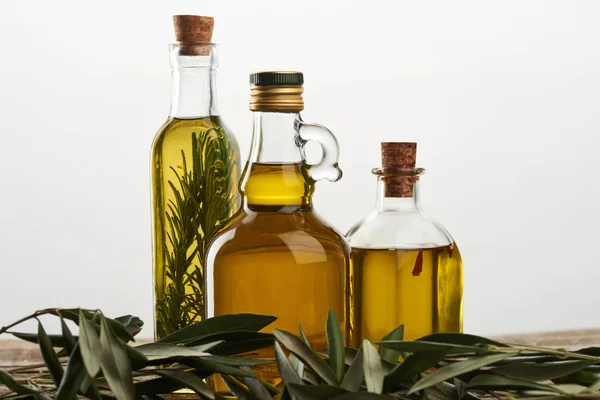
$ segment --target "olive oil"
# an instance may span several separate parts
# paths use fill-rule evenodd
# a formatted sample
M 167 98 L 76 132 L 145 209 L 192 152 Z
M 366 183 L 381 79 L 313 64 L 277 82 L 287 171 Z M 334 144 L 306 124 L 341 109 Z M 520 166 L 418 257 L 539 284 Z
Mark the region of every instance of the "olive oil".
M 218 235 L 210 245 L 206 259 L 207 317 L 237 313 L 254 313 L 274 316 L 278 319 L 262 331 L 271 332 L 275 328 L 298 334 L 300 325 L 314 349 L 327 348 L 324 322 L 332 309 L 343 326 L 346 322 L 346 296 L 350 249 L 343 236 L 326 223 L 313 209 L 312 198 L 317 180 L 337 181 L 342 177 L 338 164 L 339 149 L 334 135 L 322 125 L 305 123 L 300 116 L 303 107 L 303 73 L 286 71 L 270 71 L 250 74 L 251 93 L 250 108 L 253 112 L 253 139 L 249 158 L 245 166 L 240 186 L 243 202 L 243 208 Z M 255 367 L 256 373 L 271 384 L 277 384 L 280 380 L 276 365 L 270 364 Z M 323 151 L 321 161 L 308 165 L 305 156 L 305 146 L 311 140 L 320 145 Z M 227 393 L 227 388 L 218 379 L 211 381 L 218 393 Z M 257 351 L 259 357 L 274 358 L 273 347 Z
M 170 118 L 159 132 L 153 145 L 152 165 L 154 240 L 154 291 L 156 328 L 156 337 L 161 338 L 174 331 L 205 318 L 204 259 L 209 242 L 240 207 L 240 199 L 238 191 L 239 171 L 239 150 L 235 138 L 227 133 L 218 116 L 186 119 Z
M 354 315 L 353 321 L 358 321 L 357 326 L 353 326 L 353 332 L 358 337 L 375 341 L 381 340 L 383 336 L 398 326 L 404 323 L 404 340 L 413 340 L 435 332 L 462 332 L 462 296 L 463 284 L 462 261 L 459 251 L 454 243 L 446 246 L 416 249 L 383 249 L 352 247 L 352 257 L 351 278 L 353 291 L 351 299 L 351 311 Z
M 341 235 L 320 219 L 313 209 L 309 199 L 315 187 L 304 176 L 302 163 L 280 164 L 251 163 L 244 188 L 245 206 L 229 227 L 212 245 L 207 263 L 212 266 L 213 275 L 208 275 L 208 287 L 213 286 L 213 315 L 249 312 L 277 316 L 277 320 L 263 331 L 270 332 L 275 328 L 297 333 L 300 324 L 315 349 L 327 348 L 324 322 L 331 308 L 343 323 L 345 313 L 344 296 L 345 292 L 349 249 Z M 261 377 L 276 384 L 279 380 L 275 365 L 266 365 L 255 369 Z M 275 357 L 271 348 L 259 351 L 259 357 Z

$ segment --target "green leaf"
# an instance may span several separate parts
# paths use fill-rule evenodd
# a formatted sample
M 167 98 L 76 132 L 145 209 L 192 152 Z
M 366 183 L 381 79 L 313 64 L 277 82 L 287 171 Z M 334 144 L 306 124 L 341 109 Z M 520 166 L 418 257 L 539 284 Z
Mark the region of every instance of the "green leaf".
M 584 395 L 583 399 L 589 396 L 585 396 L 585 391 L 586 387 L 581 385 L 573 384 L 559 384 L 551 386 L 555 389 L 558 390 L 565 396 L 577 398 L 579 394 Z M 551 396 L 556 397 L 554 391 L 534 390 L 524 390 L 523 394 L 527 396 Z
M 294 354 L 290 354 L 288 358 L 289 361 L 296 372 L 301 379 L 305 379 L 304 375 L 305 369 L 304 363 L 297 358 Z M 315 379 L 314 383 L 316 386 L 319 382 Z
M 386 361 L 395 365 L 398 363 L 398 359 L 400 355 L 400 352 L 389 348 L 381 347 L 379 349 L 379 354 L 382 360 Z M 404 325 L 401 325 L 391 331 L 382 338 L 382 341 L 399 340 L 403 340 L 404 334 Z
M 333 400 L 397 400 L 397 398 L 392 396 L 372 393 L 366 392 L 357 392 L 353 393 L 348 393 L 337 396 L 331 399 Z
M 133 337 L 125 327 L 119 322 L 109 318 L 105 318 L 108 324 L 113 330 L 117 337 L 125 342 L 134 341 Z M 68 319 L 74 322 L 79 325 L 79 309 L 57 309 L 55 310 L 51 310 L 51 314 Z M 84 315 L 91 320 L 95 313 L 87 310 L 83 310 Z
M 100 341 L 96 327 L 83 313 L 83 310 L 80 310 L 79 322 L 80 332 L 79 340 L 81 353 L 88 374 L 93 378 L 97 375 L 100 370 L 101 358 L 101 348 Z
M 74 399 L 85 377 L 85 368 L 78 343 L 70 354 L 68 363 L 59 386 L 55 395 L 55 400 L 70 400 Z
M 78 339 L 75 339 L 68 327 L 64 319 L 65 318 L 60 317 L 61 325 L 62 337 L 64 345 L 64 349 L 70 354 L 74 349 Z
M 137 370 L 142 369 L 149 366 L 149 360 L 139 351 L 138 351 L 136 347 L 132 347 L 128 345 L 123 343 L 124 347 L 129 358 L 131 363 L 132 370 Z
M 39 344 L 39 338 L 38 334 L 18 332 L 9 332 L 14 336 L 22 340 L 33 343 Z M 50 334 L 48 337 L 53 347 L 65 347 L 65 345 L 62 335 Z
M 135 390 L 133 384 L 130 360 L 125 349 L 125 344 L 119 341 L 111 327 L 109 325 L 108 321 L 104 316 L 100 314 L 101 326 L 100 334 L 101 358 L 101 368 L 109 386 L 118 400 L 134 400 L 135 396 Z
M 289 389 L 290 393 L 298 400 L 328 400 L 345 393 L 348 393 L 343 389 L 338 387 L 332 386 L 323 385 L 311 386 L 291 383 Z
M 305 344 L 309 347 L 312 348 L 310 342 L 301 325 L 298 326 L 300 337 Z
M 137 396 L 158 395 L 171 393 L 184 387 L 182 383 L 165 378 L 161 377 L 137 382 L 134 384 L 136 395 Z
M 252 373 L 242 370 L 233 366 L 223 364 L 199 357 L 186 357 L 180 359 L 179 363 L 198 369 L 200 371 L 204 371 L 209 373 L 220 373 L 229 375 L 243 377 L 241 376 L 255 377 L 256 375 Z
M 42 324 L 38 320 L 38 334 L 41 353 L 45 362 L 49 372 L 53 380 L 57 386 L 60 384 L 64 371 L 62 366 L 54 350 L 50 340 L 44 329 Z
M 261 400 L 272 400 L 272 397 L 267 388 L 260 379 L 256 378 L 246 377 L 241 377 L 242 380 L 255 396 Z M 242 367 L 242 369 L 248 372 L 252 372 L 248 367 Z M 274 393 L 279 393 L 275 391 Z
M 541 381 L 554 379 L 562 377 L 586 368 L 595 364 L 600 363 L 600 361 L 586 360 L 580 360 L 576 361 L 568 361 L 552 363 L 540 364 L 517 362 L 497 367 L 491 370 L 494 374 L 525 379 L 535 381 Z
M 384 373 L 380 357 L 377 350 L 372 343 L 365 339 L 362 346 L 363 352 L 363 364 L 365 380 L 368 391 L 372 393 L 381 394 L 383 389 Z
M 428 388 L 422 391 L 422 396 L 428 399 L 439 400 L 456 400 L 458 394 L 454 386 L 447 382 L 444 382 L 437 385 Z
M 448 350 L 448 354 L 458 354 L 475 353 L 477 354 L 490 352 L 485 348 L 474 346 L 459 345 L 422 341 L 409 341 L 390 340 L 386 341 L 375 342 L 383 347 L 396 350 L 402 352 L 414 353 L 423 351 Z
M 278 342 L 275 342 L 275 356 L 281 378 L 282 378 L 287 388 L 291 383 L 301 384 L 302 380 L 289 360 Z
M 181 370 L 165 369 L 158 369 L 154 372 L 158 375 L 174 381 L 178 382 L 182 384 L 186 387 L 191 389 L 200 396 L 205 397 L 211 399 L 215 399 L 215 395 L 205 382 L 202 379 L 195 375 Z
M 326 323 L 326 333 L 328 348 L 329 359 L 328 360 L 329 364 L 335 373 L 338 381 L 342 380 L 344 376 L 345 366 L 344 357 L 345 359 L 344 345 L 344 341 L 338 321 L 334 312 L 330 309 Z
M 453 378 L 453 382 L 456 389 L 459 400 L 463 398 L 467 392 L 468 388 L 466 382 L 463 381 L 457 378 Z
M 518 352 L 512 352 L 508 353 L 503 353 L 474 357 L 462 361 L 447 365 L 426 376 L 416 383 L 408 392 L 409 395 L 420 390 L 430 387 L 447 380 L 468 372 L 476 370 L 507 358 L 512 357 L 518 354 Z
M 193 357 L 206 356 L 210 355 L 209 353 L 198 351 L 194 349 L 183 346 L 171 344 L 155 342 L 133 347 L 146 357 L 150 361 L 155 361 L 170 360 L 177 357 Z
M 305 342 L 288 332 L 278 329 L 274 329 L 273 333 L 278 341 L 301 360 L 329 385 L 338 385 L 338 382 L 334 373 L 326 362 L 321 359 Z
M 341 388 L 345 389 L 352 392 L 359 390 L 364 380 L 364 369 L 363 364 L 364 360 L 362 347 L 358 351 L 346 373 L 341 384 Z
M 0 381 L 13 392 L 19 394 L 25 395 L 30 394 L 36 394 L 40 392 L 17 382 L 4 370 L 0 370 Z
M 134 337 L 142 330 L 144 323 L 141 319 L 135 316 L 129 315 L 126 315 L 114 318 L 115 321 L 121 323 L 125 327 L 132 337 Z
M 236 380 L 226 375 L 221 375 L 221 379 L 223 380 L 230 392 L 234 395 L 236 399 L 243 400 L 259 400 L 255 395 L 242 385 Z
M 255 366 L 259 365 L 272 364 L 274 360 L 272 359 L 255 358 L 247 357 L 232 357 L 218 356 L 209 355 L 200 357 L 204 360 L 231 366 Z
M 573 353 L 589 355 L 593 356 L 600 357 L 600 347 L 588 347 L 576 351 Z
M 598 379 L 598 380 L 591 384 L 585 391 L 588 392 L 596 392 L 600 390 L 600 379 Z
M 185 346 L 193 350 L 200 352 L 207 352 L 207 351 L 212 349 L 223 343 L 222 339 L 221 341 L 216 341 L 203 344 L 194 346 Z
M 235 315 L 225 315 L 207 319 L 179 330 L 159 340 L 162 343 L 183 343 L 196 341 L 204 337 L 218 333 L 243 330 L 258 331 L 275 321 L 276 317 L 252 314 L 237 314 Z
M 508 345 L 483 337 L 469 334 L 457 333 L 434 333 L 417 339 L 417 341 L 435 342 L 437 343 L 454 344 L 467 346 L 484 345 L 492 345 L 500 347 L 508 347 Z
M 480 389 L 503 390 L 518 390 L 529 389 L 542 390 L 546 392 L 559 393 L 564 394 L 564 392 L 555 386 L 537 383 L 529 380 L 496 375 L 492 374 L 481 374 L 470 380 L 467 386 L 467 389 Z
M 246 330 L 240 330 L 238 331 L 233 331 L 219 332 L 203 336 L 199 339 L 185 342 L 184 344 L 189 347 L 200 345 L 212 342 L 220 341 L 229 342 L 238 342 L 245 341 L 253 339 L 266 339 L 275 340 L 272 334 L 268 333 Z
M 236 342 L 228 342 L 222 343 L 215 347 L 216 348 L 211 349 L 211 353 L 217 355 L 235 355 L 242 354 L 273 346 L 274 339 L 271 334 L 269 338 L 263 338 L 253 339 Z
M 419 352 L 412 354 L 385 376 L 384 385 L 385 391 L 398 387 L 403 382 L 409 381 L 431 367 L 436 365 L 445 358 L 448 349 L 442 349 L 444 350 Z

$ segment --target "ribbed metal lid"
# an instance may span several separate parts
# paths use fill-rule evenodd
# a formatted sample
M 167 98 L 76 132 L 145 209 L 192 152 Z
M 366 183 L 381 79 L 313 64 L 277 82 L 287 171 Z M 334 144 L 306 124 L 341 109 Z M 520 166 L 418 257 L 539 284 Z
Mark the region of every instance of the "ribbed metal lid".
M 261 72 L 250 73 L 250 84 L 256 86 L 292 86 L 303 85 L 304 82 L 302 73 L 293 71 L 265 71 Z

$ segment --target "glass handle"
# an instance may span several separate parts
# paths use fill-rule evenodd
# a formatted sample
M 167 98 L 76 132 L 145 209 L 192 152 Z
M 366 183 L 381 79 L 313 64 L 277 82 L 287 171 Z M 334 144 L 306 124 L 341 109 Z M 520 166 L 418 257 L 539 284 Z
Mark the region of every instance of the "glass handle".
M 308 170 L 311 178 L 315 181 L 326 179 L 332 182 L 338 181 L 342 176 L 342 172 L 338 165 L 339 151 L 339 145 L 337 139 L 330 130 L 323 126 L 318 124 L 305 123 L 298 117 L 295 122 L 296 136 L 296 143 L 300 149 L 301 156 L 304 163 L 308 166 Z M 322 149 L 322 157 L 320 161 L 315 164 L 306 163 L 305 144 L 312 140 L 318 142 Z

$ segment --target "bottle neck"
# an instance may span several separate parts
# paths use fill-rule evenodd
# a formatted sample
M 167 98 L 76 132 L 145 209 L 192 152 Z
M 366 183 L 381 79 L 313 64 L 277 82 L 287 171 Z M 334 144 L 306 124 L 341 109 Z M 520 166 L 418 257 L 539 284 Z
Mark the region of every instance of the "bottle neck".
M 306 166 L 302 161 L 300 149 L 296 143 L 297 132 L 294 125 L 300 120 L 300 113 L 253 112 L 253 137 L 249 160 L 246 164 L 242 181 L 242 191 L 244 195 L 244 205 L 251 209 L 270 207 L 274 209 L 292 206 L 292 208 L 310 208 L 314 186 L 307 177 Z
M 400 178 L 385 176 L 378 176 L 377 193 L 376 209 L 381 212 L 386 211 L 416 211 L 420 209 L 419 186 L 419 179 L 415 180 L 412 184 L 412 192 L 410 197 L 395 197 L 389 196 L 389 190 L 386 190 L 387 185 L 390 184 L 390 178 L 407 180 L 411 178 L 403 177 L 398 177 Z
M 216 69 L 211 67 L 173 67 L 172 74 L 172 98 L 170 116 L 176 118 L 196 118 L 214 115 L 218 115 L 217 104 L 216 75 Z

